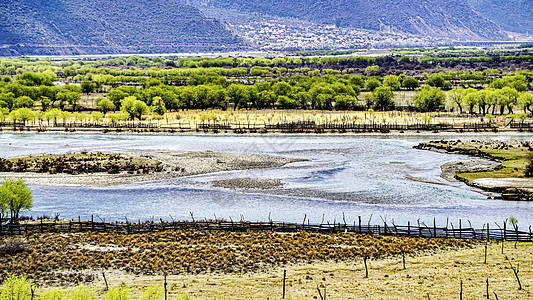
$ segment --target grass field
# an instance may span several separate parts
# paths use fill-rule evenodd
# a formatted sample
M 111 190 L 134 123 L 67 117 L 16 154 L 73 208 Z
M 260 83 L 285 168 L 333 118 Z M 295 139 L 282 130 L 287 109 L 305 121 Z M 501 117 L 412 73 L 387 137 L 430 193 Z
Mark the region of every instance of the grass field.
M 465 248 L 460 248 L 423 251 L 406 255 L 404 269 L 401 256 L 396 255 L 384 258 L 368 260 L 368 277 L 365 276 L 365 267 L 361 258 L 345 261 L 326 260 L 309 262 L 289 263 L 275 267 L 254 272 L 226 274 L 213 272 L 202 274 L 169 275 L 166 279 L 170 299 L 175 299 L 184 294 L 188 294 L 194 299 L 281 299 L 283 290 L 283 272 L 286 271 L 286 295 L 288 299 L 320 299 L 317 288 L 330 299 L 460 299 L 462 281 L 462 299 L 496 299 L 496 294 L 499 299 L 533 299 L 533 264 L 531 258 L 533 251 L 532 243 L 504 243 L 502 252 L 502 243 L 492 242 L 487 245 L 486 260 L 485 264 L 485 244 L 481 243 Z M 108 268 L 104 270 L 109 288 L 125 285 L 131 289 L 133 299 L 138 299 L 143 288 L 149 285 L 163 286 L 164 275 L 135 275 Z M 99 274 L 97 280 L 89 285 L 102 299 L 105 292 L 105 283 L 100 269 L 95 269 L 93 274 Z M 37 295 L 52 286 L 48 284 L 39 286 L 36 291 Z M 520 289 L 512 268 L 519 268 Z M 487 278 L 489 292 L 487 297 Z M 74 287 L 63 287 L 68 290 Z

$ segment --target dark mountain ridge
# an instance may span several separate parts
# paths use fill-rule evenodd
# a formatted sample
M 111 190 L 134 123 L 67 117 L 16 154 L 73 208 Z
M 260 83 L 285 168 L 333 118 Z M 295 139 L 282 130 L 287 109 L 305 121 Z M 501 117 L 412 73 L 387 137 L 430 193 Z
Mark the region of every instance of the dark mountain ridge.
M 471 8 L 465 0 L 358 0 L 220 0 L 181 0 L 197 7 L 216 7 L 277 16 L 303 19 L 308 21 L 374 30 L 381 30 L 425 36 L 431 36 L 446 37 L 459 40 L 498 40 L 508 38 L 504 31 L 495 23 L 482 16 Z
M 149 0 L 145 1 L 109 0 L 46 0 L 40 1 L 28 0 L 0 1 L 0 46 L 0 55 L 51 54 L 90 54 L 133 53 L 217 51 L 226 51 L 240 49 L 245 46 L 243 40 L 229 32 L 222 23 L 217 20 L 209 19 L 196 8 L 180 3 L 175 0 Z
M 533 1 L 529 0 L 468 0 L 469 5 L 475 10 L 479 12 L 484 17 L 493 21 L 501 26 L 505 30 L 513 32 L 533 34 Z

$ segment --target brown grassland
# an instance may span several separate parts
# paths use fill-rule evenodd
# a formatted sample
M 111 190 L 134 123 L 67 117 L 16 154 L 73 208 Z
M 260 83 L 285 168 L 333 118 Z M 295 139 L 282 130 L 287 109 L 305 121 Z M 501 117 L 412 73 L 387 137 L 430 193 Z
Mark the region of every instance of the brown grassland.
M 408 238 L 404 237 L 359 235 L 350 233 L 324 234 L 303 232 L 286 234 L 270 232 L 231 233 L 223 232 L 168 231 L 159 233 L 126 235 L 98 233 L 58 234 L 31 234 L 24 237 L 29 247 L 29 251 L 0 257 L 2 278 L 11 273 L 26 274 L 37 282 L 39 291 L 58 285 L 68 289 L 75 285 L 88 284 L 100 294 L 104 294 L 105 284 L 102 277 L 103 269 L 110 288 L 124 284 L 131 287 L 134 300 L 146 285 L 163 285 L 163 274 L 168 274 L 167 280 L 170 299 L 185 292 L 196 299 L 280 299 L 283 287 L 283 270 L 287 270 L 286 287 L 287 295 L 309 299 L 319 299 L 317 287 L 326 292 L 328 299 L 428 299 L 459 299 L 460 281 L 463 281 L 463 299 L 480 299 L 486 297 L 486 281 L 488 277 L 490 299 L 495 299 L 494 292 L 502 299 L 532 299 L 533 268 L 531 243 L 506 243 L 502 246 L 500 242 L 489 242 L 487 249 L 487 260 L 484 264 L 485 246 L 484 242 L 469 240 Z M 519 269 L 522 291 L 519 287 L 511 265 Z M 368 256 L 369 277 L 365 277 L 364 256 Z M 405 270 L 402 261 L 402 252 L 405 252 Z

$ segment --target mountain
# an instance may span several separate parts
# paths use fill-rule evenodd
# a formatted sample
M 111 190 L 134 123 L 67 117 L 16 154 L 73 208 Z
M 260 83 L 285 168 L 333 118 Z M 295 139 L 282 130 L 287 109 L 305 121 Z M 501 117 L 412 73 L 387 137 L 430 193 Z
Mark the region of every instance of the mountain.
M 495 23 L 473 10 L 466 0 L 321 0 L 181 0 L 196 7 L 212 7 L 226 9 L 231 9 L 252 14 L 260 14 L 301 19 L 313 22 L 332 24 L 343 27 L 348 26 L 373 30 L 381 30 L 425 36 L 444 37 L 460 40 L 498 40 L 507 38 L 506 33 Z
M 468 0 L 469 5 L 483 16 L 486 18 L 491 20 L 498 24 L 505 30 L 513 32 L 533 34 L 533 1 L 529 0 Z
M 111 0 L 10 0 L 0 2 L 0 55 L 51 55 L 133 53 L 162 53 L 212 51 L 228 51 L 240 49 L 246 46 L 244 41 L 229 31 L 220 21 L 208 18 L 196 8 L 173 0 L 147 0 L 143 1 Z

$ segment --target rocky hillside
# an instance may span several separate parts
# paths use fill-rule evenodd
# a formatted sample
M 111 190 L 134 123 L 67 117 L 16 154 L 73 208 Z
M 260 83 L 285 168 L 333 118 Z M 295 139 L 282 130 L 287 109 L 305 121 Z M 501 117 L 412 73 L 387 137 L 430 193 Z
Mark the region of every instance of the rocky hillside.
M 498 25 L 484 17 L 472 9 L 466 0 L 405 0 L 401 1 L 393 0 L 259 0 L 181 0 L 197 7 L 215 7 L 227 9 L 235 9 L 253 14 L 258 13 L 268 15 L 297 18 L 320 23 L 334 24 L 340 26 L 351 26 L 366 29 L 431 36 L 447 37 L 460 40 L 506 39 L 506 35 Z
M 471 7 L 477 11 L 483 16 L 497 23 L 505 30 L 513 32 L 533 34 L 533 1 L 529 0 L 467 0 Z
M 196 8 L 180 3 L 176 0 L 153 0 L 139 1 L 117 0 L 11 0 L 0 2 L 0 55 L 58 54 L 63 55 L 73 54 L 150 53 L 156 52 L 161 53 L 208 51 L 224 51 L 240 49 L 245 46 L 243 40 L 229 32 L 222 23 L 217 20 L 209 19 Z

